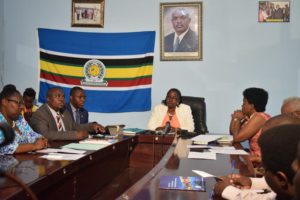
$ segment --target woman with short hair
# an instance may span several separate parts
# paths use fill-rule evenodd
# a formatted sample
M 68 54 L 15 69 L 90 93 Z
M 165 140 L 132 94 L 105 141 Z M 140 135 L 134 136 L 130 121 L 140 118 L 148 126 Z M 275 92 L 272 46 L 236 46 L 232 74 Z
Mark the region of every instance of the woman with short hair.
M 258 145 L 258 139 L 260 136 L 262 127 L 265 123 L 271 116 L 264 112 L 267 104 L 268 98 L 268 92 L 261 88 L 247 88 L 243 93 L 243 99 L 242 110 L 235 110 L 231 116 L 230 128 L 230 132 L 233 137 L 234 142 L 242 142 L 248 140 L 251 154 L 260 158 L 261 154 L 260 149 Z
M 182 100 L 181 93 L 178 89 L 174 88 L 171 88 L 167 93 L 165 100 L 161 101 L 163 102 L 155 107 L 148 123 L 148 129 L 157 131 L 165 129 L 165 125 L 169 122 L 171 127 L 171 132 L 175 132 L 179 133 L 182 129 L 192 132 L 194 131 L 194 123 L 192 113 L 190 106 L 187 105 L 182 103 Z

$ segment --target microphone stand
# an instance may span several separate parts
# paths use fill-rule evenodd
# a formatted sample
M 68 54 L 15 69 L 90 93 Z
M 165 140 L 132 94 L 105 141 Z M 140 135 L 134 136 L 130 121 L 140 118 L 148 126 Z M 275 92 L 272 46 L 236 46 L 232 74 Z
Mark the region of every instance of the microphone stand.
M 164 146 L 164 140 L 165 134 L 162 134 L 161 141 L 161 159 L 163 157 L 164 153 L 164 148 L 163 150 Z
M 25 184 L 18 178 L 11 174 L 7 172 L 0 170 L 0 176 L 1 178 L 3 176 L 7 178 L 21 187 L 25 192 L 28 197 L 32 200 L 37 200 L 37 197 L 36 196 L 29 187 Z
M 164 141 L 165 135 L 169 132 L 170 126 L 171 126 L 169 121 L 167 122 L 166 122 L 164 130 L 162 133 L 161 148 L 161 152 L 162 158 L 164 154 L 163 155 L 164 151 Z

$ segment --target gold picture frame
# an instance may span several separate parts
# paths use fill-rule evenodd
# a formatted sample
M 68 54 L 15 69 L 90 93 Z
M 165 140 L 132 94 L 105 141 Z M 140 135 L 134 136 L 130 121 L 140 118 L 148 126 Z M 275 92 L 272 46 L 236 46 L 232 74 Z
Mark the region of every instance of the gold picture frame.
M 72 19 L 71 26 L 74 27 L 99 27 L 103 28 L 104 26 L 104 5 L 105 1 L 103 0 L 72 0 L 72 13 L 71 11 Z
M 161 3 L 160 6 L 160 59 L 163 61 L 173 61 L 175 60 L 179 61 L 188 60 L 203 60 L 202 45 L 202 34 L 203 30 L 202 21 L 202 2 L 185 2 L 183 3 Z

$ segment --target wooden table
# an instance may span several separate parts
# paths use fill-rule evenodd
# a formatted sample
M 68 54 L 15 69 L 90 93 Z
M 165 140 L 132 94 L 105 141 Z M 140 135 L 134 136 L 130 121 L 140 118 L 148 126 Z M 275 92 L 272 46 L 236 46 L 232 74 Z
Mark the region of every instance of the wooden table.
M 167 175 L 190 176 L 197 176 L 191 170 L 199 170 L 207 172 L 217 176 L 226 175 L 231 173 L 231 163 L 232 159 L 236 159 L 236 168 L 234 172 L 249 176 L 254 176 L 254 171 L 253 166 L 248 157 L 248 156 L 227 155 L 217 154 L 217 160 L 188 159 L 187 156 L 189 151 L 186 147 L 186 145 L 191 144 L 191 140 L 187 140 L 177 139 L 174 143 L 168 150 L 167 152 L 157 165 L 139 181 L 121 195 L 118 199 L 121 200 L 135 199 L 148 200 L 152 199 L 155 200 L 160 200 L 174 199 L 178 200 L 185 199 L 203 199 L 205 200 L 210 199 L 210 195 L 215 183 L 214 178 L 207 178 L 206 181 L 207 191 L 205 192 L 182 191 L 176 190 L 163 190 L 159 188 L 159 181 L 161 176 Z M 241 144 L 233 144 L 238 148 L 242 148 Z
M 88 151 L 86 156 L 76 161 L 53 161 L 40 158 L 41 154 L 22 154 L 11 156 L 2 156 L 7 159 L 9 157 L 12 164 L 7 169 L 29 186 L 39 199 L 47 200 L 60 199 L 89 199 L 100 190 L 103 186 L 107 184 L 116 176 L 124 171 L 129 165 L 130 154 L 137 142 L 137 137 L 124 137 L 114 144 L 106 147 L 97 151 Z M 0 178 L 0 199 L 26 199 L 26 195 L 21 188 L 4 178 Z M 56 143 L 52 143 L 53 146 L 59 146 L 63 143 L 58 142 Z
M 207 192 L 196 192 L 163 190 L 159 189 L 159 180 L 162 175 L 172 175 L 195 176 L 192 170 L 201 170 L 216 175 L 224 175 L 231 172 L 231 159 L 237 159 L 235 172 L 247 175 L 253 175 L 253 167 L 247 156 L 243 156 L 217 155 L 217 160 L 209 160 L 187 159 L 188 150 L 185 145 L 192 143 L 190 140 L 177 139 L 173 142 L 175 136 L 142 135 L 137 136 L 119 138 L 118 142 L 97 151 L 88 151 L 84 157 L 75 161 L 51 161 L 39 158 L 41 154 L 23 154 L 12 156 L 7 156 L 1 157 L 7 165 L 7 170 L 11 172 L 29 186 L 39 199 L 92 199 L 96 200 L 101 199 L 134 199 L 140 199 L 144 200 L 151 199 L 208 199 L 209 193 L 215 184 L 215 180 L 211 178 L 206 180 L 207 188 Z M 0 178 L 0 199 L 26 199 L 26 195 L 24 191 L 13 183 L 4 178 Z M 62 146 L 61 142 L 51 144 L 54 146 Z M 137 176 L 138 171 L 144 171 Z

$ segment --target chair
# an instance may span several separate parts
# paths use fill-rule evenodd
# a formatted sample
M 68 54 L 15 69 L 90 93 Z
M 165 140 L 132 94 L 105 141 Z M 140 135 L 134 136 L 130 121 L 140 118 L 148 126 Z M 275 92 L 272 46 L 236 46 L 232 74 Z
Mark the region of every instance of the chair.
M 206 108 L 205 99 L 201 97 L 182 96 L 182 103 L 189 105 L 191 108 L 194 121 L 195 128 L 195 132 L 198 134 L 203 134 L 208 133 L 208 131 L 206 123 Z

